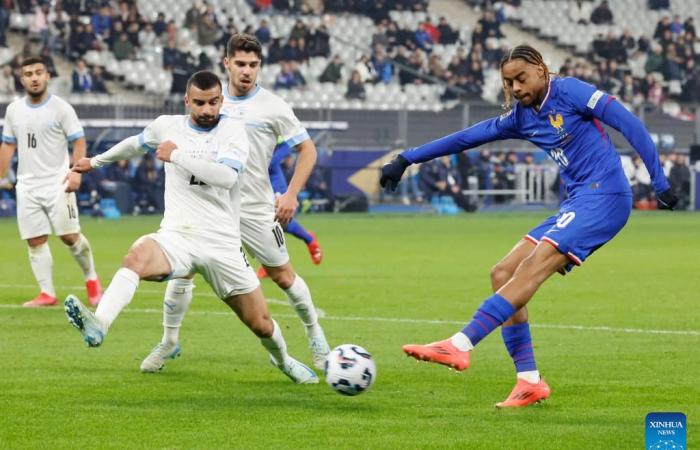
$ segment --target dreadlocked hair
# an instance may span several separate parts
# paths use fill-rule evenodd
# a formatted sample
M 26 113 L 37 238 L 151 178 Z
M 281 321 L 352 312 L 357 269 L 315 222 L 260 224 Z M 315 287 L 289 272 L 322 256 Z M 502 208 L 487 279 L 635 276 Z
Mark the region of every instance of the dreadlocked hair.
M 523 44 L 512 48 L 509 52 L 504 55 L 500 63 L 501 76 L 503 67 L 506 63 L 516 59 L 521 59 L 530 64 L 539 66 L 543 69 L 548 82 L 549 80 L 550 72 L 540 52 L 528 44 Z M 511 104 L 512 92 L 503 79 L 502 82 L 502 87 L 505 98 L 503 108 L 507 110 L 511 109 Z

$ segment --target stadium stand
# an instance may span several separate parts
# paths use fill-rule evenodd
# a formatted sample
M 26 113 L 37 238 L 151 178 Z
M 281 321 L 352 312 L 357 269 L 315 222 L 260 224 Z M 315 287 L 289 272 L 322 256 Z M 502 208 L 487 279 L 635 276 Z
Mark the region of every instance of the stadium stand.
M 653 0 L 623 0 L 611 2 L 608 8 L 600 1 L 511 0 L 505 1 L 468 0 L 463 6 L 475 20 L 457 22 L 447 11 L 434 9 L 427 2 L 392 0 L 374 2 L 323 0 L 293 2 L 252 0 L 68 1 L 47 3 L 16 0 L 0 8 L 0 100 L 6 103 L 19 92 L 16 69 L 22 57 L 40 50 L 55 76 L 51 88 L 76 106 L 80 117 L 91 119 L 149 119 L 159 114 L 181 112 L 181 95 L 187 77 L 196 70 L 211 69 L 225 77 L 221 62 L 229 36 L 241 30 L 255 35 L 264 43 L 265 63 L 260 82 L 293 104 L 301 120 L 351 123 L 343 133 L 316 132 L 323 147 L 374 151 L 418 144 L 498 113 L 502 99 L 498 62 L 512 44 L 503 28 L 514 24 L 533 38 L 555 43 L 569 58 L 551 70 L 581 78 L 612 92 L 644 118 L 663 153 L 688 148 L 696 139 L 698 120 L 695 110 L 700 94 L 699 46 L 692 18 L 700 12 L 700 3 L 692 0 L 672 0 L 667 7 Z M 507 141 L 488 146 L 494 153 L 486 158 L 474 154 L 471 163 L 491 168 L 474 174 L 461 173 L 462 189 L 466 193 L 503 191 L 487 201 L 550 202 L 557 197 L 554 173 L 530 157 L 534 147 Z M 88 138 L 103 145 L 134 129 L 125 126 L 107 138 L 102 127 L 88 132 Z M 418 181 L 403 196 L 405 202 L 425 200 Z M 611 134 L 620 149 L 630 149 L 620 135 Z M 158 205 L 143 205 L 143 211 L 158 211 Z M 131 199 L 138 206 L 144 198 Z

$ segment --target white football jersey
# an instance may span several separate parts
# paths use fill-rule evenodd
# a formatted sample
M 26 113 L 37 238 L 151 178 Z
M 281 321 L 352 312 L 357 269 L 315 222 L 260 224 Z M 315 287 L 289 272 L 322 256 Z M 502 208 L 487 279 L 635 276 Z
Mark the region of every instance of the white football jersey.
M 224 90 L 225 96 L 222 112 L 235 119 L 244 120 L 250 146 L 250 154 L 245 175 L 241 179 L 242 217 L 262 217 L 274 215 L 274 195 L 270 182 L 268 168 L 279 137 L 292 147 L 311 138 L 294 113 L 290 105 L 277 95 L 257 85 L 248 95 L 237 97 L 229 95 L 228 84 Z
M 240 238 L 240 201 L 239 182 L 231 190 L 207 185 L 197 179 L 185 169 L 172 163 L 166 163 L 164 167 L 165 173 L 165 210 L 160 229 L 202 234 L 221 234 Z M 241 173 L 247 164 L 249 150 L 247 136 L 242 122 L 223 116 L 215 128 L 209 130 L 200 128 L 191 122 L 188 115 L 162 115 L 146 127 L 142 133 L 138 135 L 139 143 L 145 151 L 155 151 L 159 143 L 170 140 L 175 143 L 180 151 L 184 151 L 189 157 L 223 163 Z
M 68 143 L 84 136 L 84 131 L 72 106 L 60 97 L 50 94 L 44 102 L 38 105 L 32 105 L 26 96 L 14 101 L 7 107 L 1 141 L 16 144 L 18 153 L 18 165 L 17 176 L 18 184 L 27 187 L 41 187 L 53 184 L 61 184 L 69 168 Z

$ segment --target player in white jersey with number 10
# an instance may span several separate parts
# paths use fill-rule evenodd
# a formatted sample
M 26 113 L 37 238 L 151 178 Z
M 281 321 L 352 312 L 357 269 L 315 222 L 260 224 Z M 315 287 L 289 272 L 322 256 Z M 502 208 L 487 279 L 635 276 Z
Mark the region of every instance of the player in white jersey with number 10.
M 60 237 L 82 269 L 90 304 L 94 306 L 101 300 L 101 286 L 96 273 L 91 247 L 85 236 L 81 234 L 75 193 L 79 188 L 82 176 L 69 170 L 68 142 L 72 143 L 74 162 L 84 157 L 86 152 L 86 142 L 83 129 L 72 106 L 59 97 L 48 92 L 49 75 L 42 59 L 29 57 L 23 61 L 21 67 L 21 82 L 28 95 L 14 101 L 7 107 L 2 135 L 2 146 L 0 150 L 0 179 L 4 175 L 11 163 L 15 150 L 18 149 L 17 194 L 17 215 L 20 237 L 28 242 L 30 265 L 40 288 L 40 295 L 24 304 L 25 308 L 56 305 L 56 295 L 52 274 L 52 257 L 47 240 L 51 232 Z
M 186 104 L 190 111 L 189 115 L 160 116 L 139 135 L 127 138 L 106 152 L 91 159 L 84 158 L 72 170 L 84 172 L 118 160 L 131 158 L 147 151 L 155 151 L 157 157 L 165 163 L 165 205 L 164 216 L 158 232 L 143 236 L 134 243 L 106 291 L 95 313 L 90 312 L 77 298 L 70 296 L 65 300 L 65 310 L 71 324 L 77 328 L 89 346 L 100 346 L 109 328 L 121 311 L 130 303 L 141 280 L 160 281 L 172 278 L 168 286 L 168 296 L 177 298 L 180 282 L 191 279 L 196 273 L 201 274 L 219 298 L 225 302 L 260 340 L 270 354 L 272 362 L 296 383 L 318 383 L 318 378 L 312 370 L 288 355 L 280 327 L 270 318 L 258 279 L 246 259 L 241 245 L 239 225 L 240 211 L 239 182 L 247 164 L 249 143 L 242 122 L 219 115 L 222 102 L 222 88 L 218 77 L 210 71 L 201 71 L 192 75 L 187 84 Z M 180 352 L 176 347 L 172 356 Z
M 289 105 L 282 98 L 256 84 L 262 57 L 262 47 L 255 37 L 244 34 L 236 34 L 228 41 L 227 56 L 224 61 L 230 79 L 224 93 L 224 104 L 222 111 L 234 119 L 240 119 L 245 123 L 250 144 L 250 154 L 245 175 L 241 180 L 241 238 L 247 251 L 262 264 L 271 278 L 285 293 L 304 325 L 312 355 L 314 366 L 323 370 L 326 358 L 330 351 L 307 285 L 290 264 L 282 227 L 290 221 L 298 206 L 297 196 L 308 179 L 316 160 L 316 150 L 315 145 Z M 190 292 L 189 296 L 177 302 L 166 296 L 164 303 L 164 332 L 161 349 L 153 352 L 143 361 L 141 369 L 148 371 L 162 366 L 169 351 L 178 345 L 179 328 L 191 300 L 191 286 L 182 286 L 181 290 Z M 275 198 L 269 177 L 268 168 L 279 136 L 300 154 L 287 192 Z

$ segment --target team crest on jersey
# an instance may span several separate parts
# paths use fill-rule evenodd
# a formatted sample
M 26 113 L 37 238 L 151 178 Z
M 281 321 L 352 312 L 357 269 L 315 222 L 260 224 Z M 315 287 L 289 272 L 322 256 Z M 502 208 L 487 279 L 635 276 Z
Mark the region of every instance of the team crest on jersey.
M 568 134 L 564 127 L 564 121 L 563 116 L 559 113 L 555 113 L 553 110 L 548 116 L 551 126 L 556 129 L 558 135 L 563 138 L 567 138 Z

